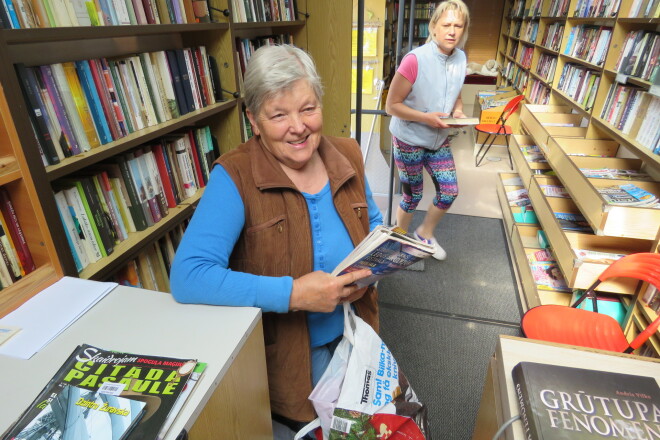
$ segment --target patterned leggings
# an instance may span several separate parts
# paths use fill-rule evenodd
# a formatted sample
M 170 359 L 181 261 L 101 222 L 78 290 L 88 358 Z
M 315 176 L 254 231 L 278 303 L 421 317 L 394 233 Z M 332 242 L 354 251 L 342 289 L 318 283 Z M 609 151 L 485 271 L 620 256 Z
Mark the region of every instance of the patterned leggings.
M 446 210 L 451 206 L 458 194 L 458 189 L 455 164 L 448 139 L 435 151 L 422 147 L 409 145 L 399 140 L 393 136 L 394 156 L 403 190 L 403 197 L 400 204 L 401 209 L 409 213 L 414 211 L 422 198 L 423 192 L 423 167 L 429 173 L 435 186 L 436 194 L 433 200 L 433 205 L 442 210 Z

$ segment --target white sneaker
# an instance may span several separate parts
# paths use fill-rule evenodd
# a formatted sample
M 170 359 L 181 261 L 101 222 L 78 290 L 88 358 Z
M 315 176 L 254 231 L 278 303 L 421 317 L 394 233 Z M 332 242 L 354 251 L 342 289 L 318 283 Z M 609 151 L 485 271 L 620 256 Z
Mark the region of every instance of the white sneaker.
M 438 244 L 437 240 L 433 237 L 429 239 L 421 237 L 415 230 L 414 237 L 419 240 L 429 244 L 433 245 L 435 251 L 433 255 L 432 255 L 434 259 L 441 260 L 445 260 L 447 256 L 446 251 Z

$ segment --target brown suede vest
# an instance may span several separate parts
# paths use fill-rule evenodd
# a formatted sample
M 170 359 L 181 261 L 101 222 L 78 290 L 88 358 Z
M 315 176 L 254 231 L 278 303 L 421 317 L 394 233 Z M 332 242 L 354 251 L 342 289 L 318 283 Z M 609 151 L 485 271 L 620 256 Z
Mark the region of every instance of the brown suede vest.
M 230 258 L 229 267 L 233 270 L 268 276 L 291 276 L 295 279 L 313 270 L 313 252 L 309 216 L 305 199 L 281 168 L 279 161 L 261 144 L 257 136 L 215 161 L 223 166 L 235 183 L 245 206 L 245 225 Z M 272 412 L 296 421 L 312 421 L 316 416 L 308 397 L 312 390 L 310 344 L 305 311 L 284 313 L 264 313 L 264 330 L 271 408 Z M 354 139 L 322 137 L 318 151 L 326 167 L 335 206 L 354 244 L 359 243 L 369 231 L 369 218 L 365 193 L 364 174 L 361 151 Z M 371 288 L 361 299 L 353 303 L 359 316 L 378 331 L 378 310 L 376 289 Z

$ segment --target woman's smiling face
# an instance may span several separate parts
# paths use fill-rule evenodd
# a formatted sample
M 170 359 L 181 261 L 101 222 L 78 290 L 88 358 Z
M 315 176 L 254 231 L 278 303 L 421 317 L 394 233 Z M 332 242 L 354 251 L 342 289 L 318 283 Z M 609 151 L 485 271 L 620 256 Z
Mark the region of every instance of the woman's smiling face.
M 291 88 L 285 90 L 266 100 L 261 107 L 259 114 L 255 115 L 248 110 L 247 114 L 253 127 L 254 135 L 259 135 L 266 148 L 284 165 L 293 169 L 300 169 L 310 160 L 319 146 L 322 128 L 322 115 L 321 104 L 316 96 L 312 87 L 306 80 L 298 80 Z

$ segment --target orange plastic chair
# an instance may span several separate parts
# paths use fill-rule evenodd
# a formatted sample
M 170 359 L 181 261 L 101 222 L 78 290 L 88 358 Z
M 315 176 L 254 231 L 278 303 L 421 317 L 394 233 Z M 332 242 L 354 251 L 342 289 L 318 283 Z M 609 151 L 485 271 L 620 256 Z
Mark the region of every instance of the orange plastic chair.
M 630 344 L 619 323 L 609 315 L 597 313 L 596 296 L 594 289 L 602 282 L 610 278 L 621 277 L 636 278 L 647 282 L 660 289 L 660 254 L 650 253 L 637 253 L 628 255 L 616 261 L 603 271 L 594 283 L 577 302 L 570 307 L 558 305 L 544 305 L 535 307 L 527 311 L 522 318 L 521 326 L 524 334 L 527 338 L 625 353 L 631 353 L 645 343 L 660 328 L 660 316 L 644 329 Z M 594 312 L 576 308 L 587 297 L 593 301 Z
M 474 127 L 477 131 L 488 135 L 480 147 L 475 157 L 475 166 L 478 167 L 486 156 L 493 143 L 498 136 L 505 136 L 506 143 L 511 169 L 513 169 L 512 160 L 509 148 L 509 137 L 513 132 L 512 128 L 508 125 L 506 125 L 506 122 L 510 116 L 516 112 L 520 103 L 524 99 L 524 95 L 521 94 L 511 99 L 506 105 L 495 124 L 479 124 Z M 485 150 L 482 155 L 481 153 L 485 146 Z

